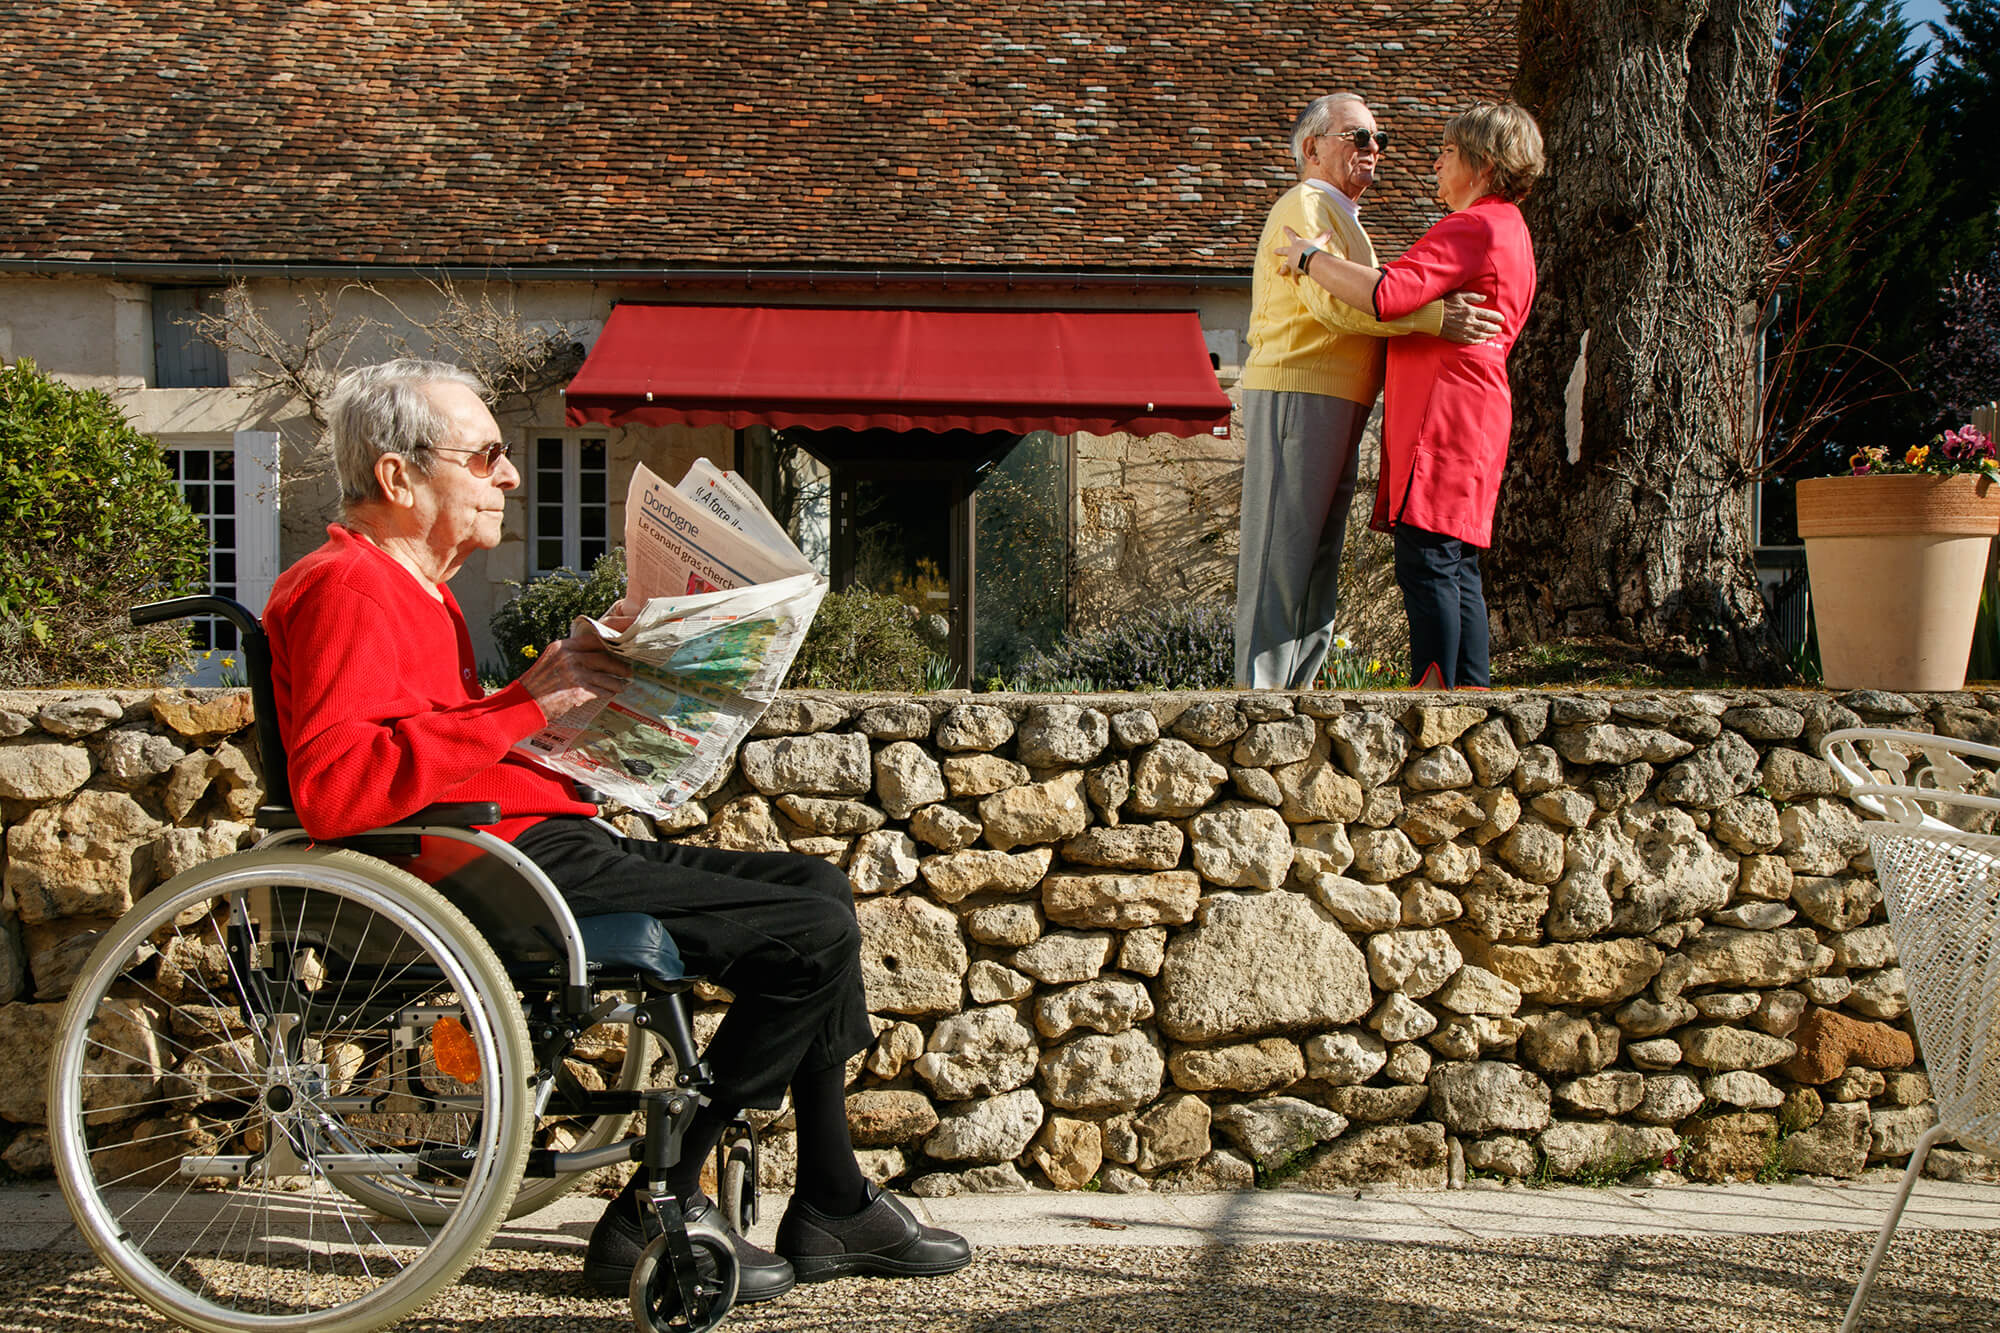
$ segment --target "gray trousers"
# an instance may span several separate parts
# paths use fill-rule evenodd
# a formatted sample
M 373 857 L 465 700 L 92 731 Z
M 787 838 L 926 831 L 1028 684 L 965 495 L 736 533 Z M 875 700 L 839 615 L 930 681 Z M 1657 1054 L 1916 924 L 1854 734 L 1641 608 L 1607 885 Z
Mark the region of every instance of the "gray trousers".
M 1337 605 L 1339 564 L 1358 470 L 1358 447 L 1370 409 L 1369 405 L 1317 394 L 1252 390 L 1244 393 L 1245 446 L 1235 627 L 1236 683 L 1251 688 L 1311 689 L 1328 655 Z

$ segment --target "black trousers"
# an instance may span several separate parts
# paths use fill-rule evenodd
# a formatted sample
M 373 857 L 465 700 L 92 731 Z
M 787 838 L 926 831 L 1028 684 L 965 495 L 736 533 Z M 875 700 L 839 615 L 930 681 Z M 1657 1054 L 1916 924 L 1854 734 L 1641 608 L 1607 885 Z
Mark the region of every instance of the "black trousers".
M 637 911 L 661 919 L 672 935 L 690 972 L 728 988 L 735 997 L 706 1053 L 715 1081 L 711 1097 L 721 1105 L 776 1108 L 795 1072 L 836 1066 L 873 1041 L 859 960 L 860 938 L 850 882 L 841 870 L 820 858 L 790 853 L 740 852 L 627 839 L 584 817 L 553 817 L 528 828 L 513 843 L 548 874 L 579 917 Z
M 1399 523 L 1394 530 L 1396 576 L 1403 598 L 1411 640 L 1411 684 L 1420 684 L 1434 663 L 1446 688 L 1490 687 L 1490 632 L 1478 559 L 1479 549 L 1461 540 Z

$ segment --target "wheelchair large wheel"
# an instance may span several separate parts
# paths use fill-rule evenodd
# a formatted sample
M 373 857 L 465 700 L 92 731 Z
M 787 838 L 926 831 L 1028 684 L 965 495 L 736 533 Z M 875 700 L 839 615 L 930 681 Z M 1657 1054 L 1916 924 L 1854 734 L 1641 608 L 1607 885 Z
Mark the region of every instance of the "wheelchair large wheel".
M 141 901 L 103 937 L 76 981 L 64 1013 L 50 1076 L 49 1127 L 57 1171 L 76 1224 L 108 1268 L 145 1301 L 182 1324 L 214 1333 L 291 1329 L 328 1333 L 381 1328 L 412 1312 L 466 1268 L 503 1220 L 523 1171 L 531 1112 L 528 1035 L 507 973 L 465 918 L 425 883 L 364 855 L 289 848 L 238 854 L 188 871 Z M 430 1194 L 448 1182 L 452 1206 L 435 1225 L 388 1224 L 337 1189 L 359 1180 L 390 1193 Z

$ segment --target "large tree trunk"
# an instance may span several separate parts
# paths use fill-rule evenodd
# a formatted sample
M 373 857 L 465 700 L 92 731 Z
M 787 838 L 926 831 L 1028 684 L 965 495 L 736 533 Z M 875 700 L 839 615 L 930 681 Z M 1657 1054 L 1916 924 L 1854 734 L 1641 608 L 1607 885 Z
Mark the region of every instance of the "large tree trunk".
M 1538 252 L 1539 294 L 1512 361 L 1516 424 L 1490 561 L 1489 599 L 1506 642 L 1606 635 L 1659 652 L 1740 667 L 1768 667 L 1775 653 L 1753 571 L 1744 489 L 1756 425 L 1753 318 L 1766 248 L 1758 212 L 1780 0 L 1523 0 L 1517 21 L 1523 57 L 1515 97 L 1538 117 L 1548 148 L 1549 171 L 1523 206 Z M 1566 396 L 1588 333 L 1579 430 L 1566 426 Z

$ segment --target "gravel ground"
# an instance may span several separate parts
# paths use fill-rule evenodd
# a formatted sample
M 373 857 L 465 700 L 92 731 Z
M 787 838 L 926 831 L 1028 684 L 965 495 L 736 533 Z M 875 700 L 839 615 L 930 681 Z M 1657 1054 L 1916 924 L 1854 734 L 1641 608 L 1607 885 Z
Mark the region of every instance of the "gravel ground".
M 1835 1328 L 1874 1237 L 1863 1232 L 1816 1232 L 1774 1236 L 1559 1239 L 1410 1245 L 1350 1242 L 1195 1248 L 988 1247 L 961 1273 L 932 1280 L 848 1279 L 797 1289 L 776 1302 L 736 1310 L 720 1327 L 726 1333 L 935 1330 L 969 1333 L 1152 1333 L 1249 1328 L 1255 1333 L 1338 1328 L 1398 1333 L 1434 1330 L 1633 1331 L 1784 1333 Z M 493 1249 L 457 1285 L 399 1328 L 416 1333 L 608 1333 L 631 1326 L 622 1302 L 592 1296 L 580 1283 L 577 1251 Z M 1909 1231 L 1896 1236 L 1863 1322 L 1870 1331 L 2000 1330 L 2000 1233 L 1971 1231 Z M 122 1333 L 171 1328 L 84 1257 L 42 1253 L 0 1253 L 0 1331 Z

